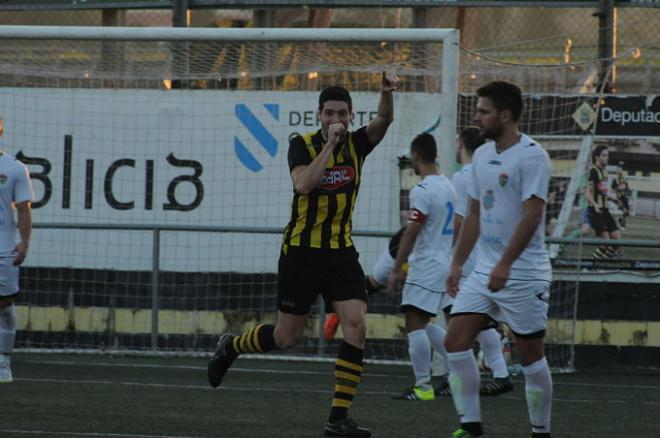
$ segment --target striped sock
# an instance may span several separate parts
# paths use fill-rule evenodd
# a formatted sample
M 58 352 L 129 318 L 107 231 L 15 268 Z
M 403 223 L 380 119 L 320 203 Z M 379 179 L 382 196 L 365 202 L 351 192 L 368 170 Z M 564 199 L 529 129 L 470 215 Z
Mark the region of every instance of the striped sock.
M 269 324 L 261 324 L 234 338 L 232 342 L 226 345 L 226 354 L 259 353 L 267 352 L 277 348 L 275 342 L 273 334 L 274 330 L 274 326 Z
M 351 406 L 352 402 L 357 390 L 363 368 L 363 355 L 364 351 L 345 342 L 343 342 L 337 358 L 334 370 L 335 378 L 335 387 L 329 421 L 333 422 L 346 417 L 348 410 Z

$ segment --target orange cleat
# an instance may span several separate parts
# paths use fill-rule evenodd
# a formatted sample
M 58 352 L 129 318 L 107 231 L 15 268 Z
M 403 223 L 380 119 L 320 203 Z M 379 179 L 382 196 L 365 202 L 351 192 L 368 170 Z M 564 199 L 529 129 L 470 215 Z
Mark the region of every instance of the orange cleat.
M 325 339 L 328 340 L 334 339 L 338 327 L 340 323 L 340 319 L 336 313 L 329 313 L 326 318 L 324 322 L 323 331 Z

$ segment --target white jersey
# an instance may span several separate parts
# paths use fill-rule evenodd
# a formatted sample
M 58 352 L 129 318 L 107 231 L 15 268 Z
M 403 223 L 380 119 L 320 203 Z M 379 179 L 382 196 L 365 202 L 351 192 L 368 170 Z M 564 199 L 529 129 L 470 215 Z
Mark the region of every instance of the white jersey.
M 455 208 L 455 214 L 460 216 L 464 219 L 466 218 L 469 208 L 469 202 L 470 198 L 468 194 L 468 187 L 470 180 L 471 169 L 472 167 L 470 163 L 463 166 L 460 171 L 456 172 L 453 176 L 451 181 L 456 193 L 457 198 Z M 462 268 L 463 276 L 468 276 L 470 272 L 474 269 L 476 262 L 476 246 L 471 252 L 468 258 Z
M 34 197 L 28 170 L 23 164 L 12 157 L 0 152 L 0 257 L 12 257 L 16 243 L 17 233 L 17 229 L 13 204 L 26 201 L 32 201 Z
M 500 153 L 496 152 L 495 142 L 490 142 L 478 148 L 473 156 L 471 177 L 468 192 L 469 196 L 480 201 L 480 232 L 477 249 L 477 263 L 474 271 L 488 275 L 492 269 L 499 261 L 522 218 L 523 202 L 534 196 L 547 202 L 550 173 L 550 160 L 546 151 L 536 142 L 522 133 L 519 142 Z M 545 224 L 541 219 L 527 246 L 511 267 L 510 279 L 535 279 L 551 281 L 551 267 L 544 243 Z
M 422 223 L 423 226 L 417 237 L 412 251 L 408 259 L 409 267 L 406 283 L 413 284 L 435 292 L 445 292 L 445 281 L 451 259 L 452 250 L 454 205 L 456 200 L 455 192 L 449 180 L 444 175 L 428 175 L 410 191 L 410 221 Z

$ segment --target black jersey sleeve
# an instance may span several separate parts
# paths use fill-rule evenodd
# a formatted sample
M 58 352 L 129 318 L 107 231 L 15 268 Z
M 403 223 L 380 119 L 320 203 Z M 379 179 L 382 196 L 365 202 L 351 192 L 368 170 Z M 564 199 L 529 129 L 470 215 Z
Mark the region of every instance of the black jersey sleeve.
M 291 172 L 295 167 L 302 165 L 309 165 L 312 161 L 312 159 L 307 148 L 303 137 L 299 135 L 296 135 L 291 138 L 289 142 L 288 159 L 288 164 Z

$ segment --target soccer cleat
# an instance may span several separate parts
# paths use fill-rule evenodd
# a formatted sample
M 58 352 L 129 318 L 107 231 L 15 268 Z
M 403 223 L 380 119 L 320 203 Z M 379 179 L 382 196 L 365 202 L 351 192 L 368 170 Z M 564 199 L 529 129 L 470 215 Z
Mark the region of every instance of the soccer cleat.
M 453 432 L 450 438 L 479 438 L 483 436 L 484 435 L 474 435 L 465 430 L 461 428 L 459 428 Z
M 441 380 L 439 384 L 434 388 L 434 393 L 436 397 L 451 396 L 451 389 L 447 379 L 446 378 L 442 380 Z
M 433 388 L 424 389 L 418 386 L 414 386 L 406 390 L 400 395 L 391 397 L 392 399 L 397 400 L 426 401 L 431 401 L 435 399 L 435 394 Z
M 496 396 L 510 392 L 513 390 L 513 384 L 508 376 L 503 378 L 495 378 L 491 381 L 483 384 L 480 390 L 480 396 Z
M 350 418 L 343 418 L 332 422 L 328 421 L 324 428 L 324 432 L 325 436 L 333 436 L 356 437 L 371 437 L 372 435 L 370 429 L 364 427 L 360 427 L 355 421 Z
M 329 313 L 327 317 L 324 322 L 323 328 L 324 338 L 327 340 L 335 339 L 334 338 L 340 323 L 340 319 L 336 313 Z
M 217 387 L 221 384 L 224 376 L 231 365 L 238 355 L 236 354 L 227 354 L 225 348 L 228 343 L 232 342 L 235 336 L 231 334 L 225 334 L 220 337 L 217 346 L 212 358 L 207 365 L 207 375 L 210 386 Z
M 13 382 L 13 378 L 11 368 L 10 358 L 8 355 L 0 354 L 0 383 L 9 383 Z

